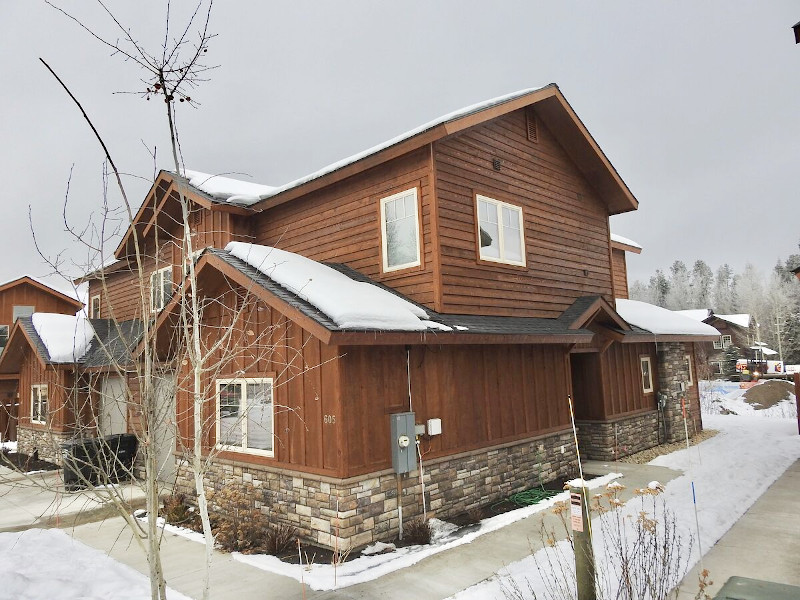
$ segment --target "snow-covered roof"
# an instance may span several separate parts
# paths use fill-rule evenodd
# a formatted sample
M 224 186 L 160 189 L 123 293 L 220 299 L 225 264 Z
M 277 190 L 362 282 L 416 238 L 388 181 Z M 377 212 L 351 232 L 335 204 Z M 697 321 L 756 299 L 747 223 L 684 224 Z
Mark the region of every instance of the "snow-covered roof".
M 656 335 L 686 335 L 719 336 L 719 332 L 711 326 L 674 311 L 639 301 L 624 299 L 616 299 L 616 310 L 625 321 L 640 328 L 651 332 Z
M 271 195 L 275 187 L 201 172 L 192 170 L 185 170 L 184 175 L 192 186 L 219 200 L 237 204 L 250 205 L 256 203 L 263 197 Z
M 688 309 L 684 310 L 673 311 L 683 315 L 701 322 L 708 318 L 713 312 L 709 309 Z
M 765 343 L 761 342 L 756 342 L 756 344 L 750 347 L 750 349 L 757 350 L 761 352 L 765 356 L 773 356 L 778 354 L 778 352 L 767 347 Z
M 79 361 L 87 353 L 95 333 L 88 319 L 80 314 L 76 316 L 48 313 L 33 313 L 32 319 L 33 326 L 49 353 L 50 363 L 71 363 Z
M 190 184 L 214 197 L 241 204 L 252 204 L 260 200 L 264 200 L 283 192 L 324 176 L 438 126 L 463 117 L 504 103 L 543 89 L 547 86 L 528 88 L 470 105 L 439 117 L 363 151 L 326 166 L 314 172 L 277 187 L 256 184 L 223 177 L 209 175 L 196 171 L 187 170 L 184 175 L 190 180 Z
M 724 320 L 740 327 L 747 328 L 749 327 L 751 318 L 749 314 L 732 314 L 728 315 L 714 314 L 714 316 L 720 319 Z
M 389 331 L 423 331 L 442 328 L 441 324 L 429 321 L 429 315 L 421 308 L 384 289 L 368 283 L 356 281 L 330 267 L 297 254 L 266 246 L 231 241 L 224 250 L 252 266 L 280 285 L 314 306 L 343 329 L 373 329 Z
M 642 246 L 637 243 L 637 242 L 614 233 L 611 233 L 610 236 L 611 241 L 621 244 L 637 248 L 641 250 Z

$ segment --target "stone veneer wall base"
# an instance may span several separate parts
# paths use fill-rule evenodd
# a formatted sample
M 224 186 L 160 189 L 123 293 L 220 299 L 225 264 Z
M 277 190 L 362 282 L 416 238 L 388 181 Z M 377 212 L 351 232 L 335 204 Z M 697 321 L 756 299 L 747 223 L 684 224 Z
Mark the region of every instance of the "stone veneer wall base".
M 579 443 L 582 456 L 589 459 L 607 461 L 615 461 L 621 458 L 658 445 L 660 438 L 664 435 L 657 410 L 611 421 L 577 421 Z
M 206 484 L 209 489 L 220 489 L 224 486 L 241 485 L 252 494 L 252 506 L 280 522 L 296 527 L 301 537 L 323 547 L 359 548 L 375 542 L 393 539 L 399 532 L 396 475 L 388 470 L 343 480 L 304 473 L 292 473 L 245 463 L 217 459 L 206 474 Z M 429 517 L 447 518 L 546 482 L 571 475 L 576 468 L 575 449 L 571 430 L 494 448 L 468 452 L 423 463 L 426 501 Z M 422 489 L 418 471 L 403 477 L 402 503 L 405 522 L 422 514 Z M 194 484 L 191 469 L 184 461 L 178 465 L 176 490 L 194 498 Z
M 19 425 L 17 431 L 18 452 L 31 456 L 37 451 L 39 459 L 54 463 L 58 465 L 62 465 L 62 458 L 60 445 L 69 440 L 73 437 L 71 433 L 54 432 L 46 429 L 30 428 Z

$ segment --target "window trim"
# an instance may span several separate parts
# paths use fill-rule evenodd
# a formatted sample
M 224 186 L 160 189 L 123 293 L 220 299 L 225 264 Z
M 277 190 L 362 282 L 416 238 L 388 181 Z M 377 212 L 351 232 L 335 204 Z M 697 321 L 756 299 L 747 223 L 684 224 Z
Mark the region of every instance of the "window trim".
M 151 312 L 154 313 L 160 312 L 165 307 L 172 295 L 171 292 L 169 298 L 168 298 L 163 295 L 164 282 L 164 273 L 169 271 L 170 275 L 170 287 L 172 287 L 172 265 L 167 266 L 153 271 L 150 276 L 150 304 Z M 158 288 L 161 302 L 161 306 L 157 306 L 156 297 L 154 293 L 154 282 L 155 278 L 158 278 L 159 282 Z
M 266 457 L 275 457 L 275 394 L 274 376 L 271 374 L 264 377 L 243 377 L 216 379 L 215 420 L 215 447 L 221 450 Z M 243 395 L 240 399 L 244 407 L 243 414 L 247 412 L 247 384 L 252 383 L 266 383 L 271 387 L 272 407 L 272 437 L 271 442 L 272 450 L 266 450 L 246 447 L 247 439 L 246 418 L 241 418 L 242 434 L 242 446 L 237 446 L 220 443 L 220 387 L 225 384 L 236 383 L 242 384 Z
M 100 308 L 101 294 L 95 294 L 90 299 L 90 307 L 89 314 L 90 318 L 94 318 L 97 319 L 101 318 L 101 306 Z M 95 300 L 97 303 L 97 307 L 95 310 Z
M 692 358 L 691 354 L 685 354 L 685 359 L 687 364 L 688 372 L 688 376 L 687 387 L 690 387 L 694 385 L 694 378 L 693 371 L 694 371 L 691 358 Z
M 33 384 L 31 387 L 31 399 L 30 422 L 33 424 L 47 425 L 47 414 L 49 403 L 49 395 L 48 384 Z M 42 417 L 41 394 L 41 390 L 45 390 L 46 401 L 44 414 L 42 420 L 34 418 L 37 413 Z M 38 392 L 34 398 L 34 391 Z M 38 410 L 34 409 L 38 406 Z
M 733 342 L 732 341 L 732 336 L 730 335 L 722 335 L 722 348 L 725 349 L 731 346 Z
M 388 273 L 421 266 L 422 262 L 422 246 L 420 220 L 420 216 L 421 212 L 419 204 L 420 195 L 416 186 L 379 199 L 379 214 L 381 230 L 382 267 L 383 273 Z M 388 266 L 388 241 L 386 229 L 386 203 L 408 195 L 413 193 L 415 212 L 414 224 L 415 228 L 416 252 L 416 259 L 411 262 L 393 266 Z
M 19 318 L 30 316 L 36 312 L 36 308 L 35 305 L 12 305 L 12 318 L 15 323 Z M 25 314 L 19 315 L 17 313 L 17 308 L 30 309 L 30 311 L 25 310 Z
M 527 260 L 524 221 L 524 210 L 523 206 L 500 200 L 480 194 L 475 194 L 475 202 L 474 206 L 475 214 L 476 239 L 478 260 L 482 262 L 488 262 L 519 267 L 527 267 Z M 482 252 L 482 248 L 480 240 L 480 201 L 484 201 L 488 203 L 493 204 L 498 208 L 498 245 L 501 255 L 499 258 L 484 256 Z M 505 229 L 502 223 L 502 207 L 507 207 L 516 210 L 518 215 L 520 238 L 521 261 L 515 261 L 503 258 L 505 250 Z
M 652 361 L 650 356 L 640 356 L 640 373 L 643 393 L 647 394 L 649 393 L 653 393 L 654 389 L 653 373 L 652 368 Z M 649 387 L 645 386 L 644 379 L 645 372 L 644 371 L 643 366 L 646 361 L 648 367 L 647 371 L 649 382 Z

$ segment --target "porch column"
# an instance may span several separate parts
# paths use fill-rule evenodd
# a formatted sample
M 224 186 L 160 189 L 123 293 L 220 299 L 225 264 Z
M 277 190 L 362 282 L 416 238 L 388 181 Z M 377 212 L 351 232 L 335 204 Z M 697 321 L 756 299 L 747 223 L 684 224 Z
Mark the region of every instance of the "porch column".
M 665 402 L 663 413 L 663 417 L 665 421 L 666 442 L 673 442 L 683 439 L 685 435 L 681 407 L 681 399 L 686 397 L 686 383 L 690 380 L 685 358 L 686 351 L 683 343 L 677 342 L 664 343 L 659 341 L 657 345 L 658 377 L 658 392 L 663 395 Z

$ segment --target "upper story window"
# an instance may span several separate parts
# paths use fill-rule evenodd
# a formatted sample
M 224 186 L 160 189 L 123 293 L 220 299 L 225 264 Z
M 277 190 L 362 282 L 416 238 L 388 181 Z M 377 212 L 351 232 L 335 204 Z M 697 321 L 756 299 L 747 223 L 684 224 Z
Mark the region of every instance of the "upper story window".
M 217 379 L 217 445 L 229 450 L 235 450 L 270 456 L 274 456 L 273 443 L 273 378 L 245 378 L 243 379 Z
M 0 352 L 4 348 L 7 343 L 9 334 L 9 325 L 0 325 Z
M 13 305 L 12 309 L 13 321 L 16 322 L 20 317 L 24 317 L 31 316 L 35 311 L 35 306 L 17 305 Z
M 156 312 L 161 311 L 172 296 L 172 267 L 170 266 L 153 272 L 150 278 L 151 311 Z
M 525 254 L 524 234 L 522 208 L 511 204 L 483 196 L 477 195 L 480 258 L 483 260 L 514 265 L 526 266 Z
M 419 222 L 418 213 L 417 188 L 413 188 L 382 199 L 380 203 L 382 238 L 383 262 L 383 271 L 388 272 L 420 265 Z
M 715 340 L 713 343 L 714 349 L 724 349 L 730 347 L 732 344 L 732 335 L 722 335 L 719 340 Z
M 651 358 L 648 356 L 642 356 L 640 359 L 640 363 L 642 382 L 643 393 L 652 393 L 654 389 L 653 384 L 653 380 L 651 364 Z
M 31 422 L 45 425 L 47 417 L 48 393 L 48 386 L 45 384 L 31 385 Z
M 98 295 L 92 296 L 90 302 L 90 309 L 89 314 L 90 318 L 94 318 L 97 319 L 101 318 L 101 308 L 100 301 L 101 297 L 98 293 Z

